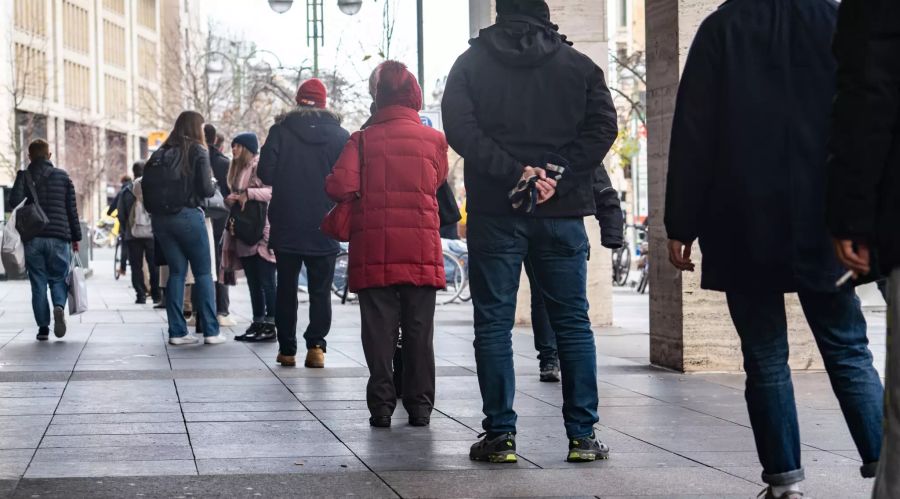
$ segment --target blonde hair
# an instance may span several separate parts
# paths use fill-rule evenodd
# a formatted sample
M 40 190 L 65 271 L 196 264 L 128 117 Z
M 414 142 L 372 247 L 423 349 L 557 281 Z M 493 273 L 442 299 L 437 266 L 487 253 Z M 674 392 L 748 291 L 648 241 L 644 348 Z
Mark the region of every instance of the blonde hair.
M 237 183 L 242 173 L 249 165 L 254 156 L 255 155 L 245 147 L 238 144 L 240 148 L 241 153 L 233 158 L 229 167 L 227 178 L 228 188 L 235 192 L 241 192 L 238 188 Z

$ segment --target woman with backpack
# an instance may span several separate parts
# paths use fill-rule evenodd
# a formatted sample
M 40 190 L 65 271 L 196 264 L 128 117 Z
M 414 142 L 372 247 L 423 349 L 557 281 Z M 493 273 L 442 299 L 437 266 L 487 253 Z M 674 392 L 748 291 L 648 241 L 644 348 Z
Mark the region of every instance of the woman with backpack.
M 272 197 L 272 188 L 264 184 L 257 174 L 259 146 L 258 137 L 253 133 L 247 132 L 236 135 L 231 144 L 233 158 L 227 176 L 227 185 L 230 193 L 224 202 L 233 210 L 224 233 L 222 261 L 224 270 L 229 271 L 244 270 L 250 293 L 253 317 L 253 322 L 243 335 L 236 336 L 234 340 L 252 342 L 276 340 L 275 314 L 276 292 L 276 260 L 274 252 L 269 248 L 269 227 L 267 209 Z
M 422 125 L 418 112 L 422 104 L 421 89 L 414 76 L 400 62 L 388 61 L 379 66 L 374 82 L 377 111 L 365 130 L 352 135 L 326 183 L 326 192 L 337 203 L 350 203 L 350 247 L 349 290 L 359 293 L 363 347 L 370 375 L 367 387 L 367 403 L 371 416 L 368 422 L 375 427 L 389 427 L 397 399 L 392 363 L 398 340 L 398 323 L 403 332 L 402 364 L 402 400 L 412 426 L 428 426 L 434 404 L 435 388 L 435 366 L 433 340 L 436 291 L 446 286 L 441 240 L 437 191 L 446 180 L 448 172 L 448 145 L 443 133 Z
M 183 312 L 185 279 L 189 263 L 195 278 L 196 294 L 195 310 L 203 325 L 204 343 L 219 344 L 227 340 L 219 334 L 216 312 L 209 237 L 206 228 L 202 207 L 205 200 L 213 196 L 216 191 L 203 131 L 204 117 L 195 111 L 185 111 L 180 114 L 166 141 L 147 161 L 142 182 L 145 207 L 152 216 L 152 228 L 169 268 L 165 299 L 169 328 L 169 344 L 182 345 L 197 343 L 199 339 L 189 334 Z

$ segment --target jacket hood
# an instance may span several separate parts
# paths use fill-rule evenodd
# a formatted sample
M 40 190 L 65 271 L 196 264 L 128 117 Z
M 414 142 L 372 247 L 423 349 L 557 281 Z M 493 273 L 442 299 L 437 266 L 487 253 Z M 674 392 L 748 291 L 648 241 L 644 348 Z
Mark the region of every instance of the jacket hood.
M 339 127 L 341 122 L 341 116 L 331 110 L 308 107 L 300 107 L 277 118 L 276 122 L 289 130 L 306 142 L 313 144 L 327 143 L 333 135 L 334 131 L 331 127 Z
M 564 44 L 572 45 L 559 33 L 556 26 L 548 22 L 526 15 L 500 15 L 496 24 L 480 31 L 479 37 L 471 41 L 470 44 L 484 46 L 489 53 L 503 64 L 512 67 L 538 67 L 542 65 L 556 54 Z

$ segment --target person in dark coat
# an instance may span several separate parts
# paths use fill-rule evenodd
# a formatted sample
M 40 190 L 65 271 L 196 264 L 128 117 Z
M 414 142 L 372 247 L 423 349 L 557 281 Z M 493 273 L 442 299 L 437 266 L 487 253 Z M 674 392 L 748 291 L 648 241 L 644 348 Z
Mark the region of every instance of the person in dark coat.
M 890 276 L 888 326 L 884 439 L 873 499 L 900 498 L 900 350 L 900 343 L 897 339 L 900 324 L 900 206 L 897 201 L 900 186 L 900 85 L 900 4 L 894 0 L 844 0 L 840 6 L 834 49 L 838 65 L 837 94 L 834 100 L 832 134 L 828 167 L 827 220 L 841 262 L 849 269 L 863 276 L 877 271 Z M 876 252 L 879 258 L 878 266 L 872 257 Z
M 49 222 L 34 238 L 25 242 L 25 261 L 32 291 L 32 308 L 38 328 L 37 340 L 44 341 L 48 340 L 51 315 L 47 294 L 49 288 L 53 309 L 54 335 L 60 339 L 66 334 L 65 309 L 68 291 L 67 279 L 71 260 L 71 251 L 78 251 L 82 236 L 77 209 L 75 191 L 72 181 L 64 170 L 54 167 L 48 143 L 40 138 L 30 143 L 28 148 L 29 164 L 26 170 L 18 172 L 10 194 L 10 205 L 16 207 L 26 198 L 30 204 L 37 203 L 43 210 Z M 36 200 L 26 183 L 29 176 L 37 196 Z
M 228 287 L 221 278 L 223 242 L 223 237 L 227 221 L 227 217 L 212 218 L 213 232 L 216 259 L 214 273 L 216 277 L 215 289 L 217 318 L 220 326 L 236 326 L 235 321 L 229 317 L 230 300 Z M 214 125 L 207 123 L 204 127 L 204 133 L 210 152 L 210 162 L 214 176 L 217 181 L 217 185 L 224 200 L 231 192 L 227 183 L 227 176 L 231 161 L 222 153 L 222 143 L 220 139 L 220 135 Z
M 790 372 L 784 293 L 797 292 L 862 460 L 864 477 L 873 475 L 880 454 L 882 386 L 867 345 L 866 323 L 853 288 L 835 286 L 843 271 L 834 254 L 825 224 L 825 168 L 830 106 L 835 89 L 835 64 L 828 48 L 836 26 L 837 4 L 831 1 L 762 2 L 757 0 L 730 0 L 703 21 L 691 46 L 678 92 L 671 138 L 665 216 L 670 261 L 681 271 L 692 271 L 691 246 L 698 237 L 702 256 L 702 288 L 725 292 L 731 316 L 741 341 L 747 379 L 746 400 L 769 498 L 801 498 L 800 483 L 804 480 L 797 417 Z
M 131 176 L 125 175 L 120 178 L 120 189 L 114 197 L 107 208 L 106 212 L 107 216 L 112 217 L 116 212 L 123 194 L 126 190 L 131 188 L 133 182 Z M 129 261 L 127 244 L 123 244 L 121 248 L 121 254 L 119 263 L 119 267 L 117 270 L 117 277 L 127 275 L 127 265 Z M 123 234 L 123 230 L 120 223 L 118 238 L 122 238 Z
M 470 255 L 470 278 L 475 314 L 475 348 L 478 376 L 484 405 L 486 437 L 471 448 L 470 459 L 509 463 L 516 462 L 515 448 L 516 414 L 512 407 L 515 390 L 511 336 L 514 323 L 516 297 L 523 261 L 532 262 L 557 340 L 563 380 L 564 416 L 569 445 L 568 460 L 578 462 L 606 458 L 609 450 L 593 434 L 597 416 L 596 354 L 586 295 L 588 241 L 582 217 L 595 214 L 593 177 L 617 135 L 617 115 L 602 71 L 590 58 L 574 49 L 550 20 L 549 7 L 543 0 L 498 0 L 497 5 L 498 23 L 481 31 L 468 50 L 459 57 L 449 75 L 442 104 L 444 126 L 450 146 L 464 158 L 468 216 L 467 232 Z M 528 215 L 515 211 L 509 195 L 522 181 L 534 186 L 531 200 L 538 206 Z M 550 154 L 569 163 L 558 183 L 545 170 Z
M 149 292 L 154 303 L 161 303 L 161 293 L 159 285 L 159 272 L 155 257 L 155 246 L 153 237 L 139 237 L 134 234 L 132 224 L 132 212 L 137 201 L 136 190 L 142 176 L 145 163 L 144 161 L 138 161 L 133 164 L 132 169 L 134 180 L 118 197 L 117 216 L 120 226 L 120 233 L 123 237 L 124 246 L 128 248 L 127 255 L 132 271 L 132 285 L 135 291 L 137 304 L 145 304 L 148 295 L 143 272 L 143 263 L 146 257 L 151 288 Z
M 269 208 L 270 235 L 269 246 L 275 251 L 277 262 L 276 314 L 275 321 L 279 344 L 278 362 L 287 366 L 295 365 L 297 316 L 297 285 L 302 266 L 306 266 L 310 300 L 309 325 L 304 334 L 307 351 L 305 367 L 324 368 L 327 335 L 332 324 L 331 291 L 336 257 L 340 250 L 339 244 L 321 233 L 320 228 L 323 219 L 334 205 L 325 192 L 325 182 L 349 137 L 349 133 L 340 126 L 341 120 L 337 114 L 327 109 L 327 93 L 324 85 L 319 79 L 309 79 L 300 86 L 296 96 L 297 108 L 278 119 L 271 128 L 260 155 L 257 173 L 264 184 L 272 186 L 272 198 Z
M 559 359 L 555 332 L 552 327 L 539 284 L 535 277 L 535 270 L 528 259 L 524 264 L 531 291 L 531 318 L 535 349 L 538 353 L 539 365 L 539 379 L 543 382 L 560 382 Z M 624 217 L 617 191 L 613 188 L 605 166 L 601 165 L 595 173 L 593 189 L 596 211 L 595 216 L 599 223 L 601 231 L 601 246 L 610 249 L 619 249 L 624 243 Z

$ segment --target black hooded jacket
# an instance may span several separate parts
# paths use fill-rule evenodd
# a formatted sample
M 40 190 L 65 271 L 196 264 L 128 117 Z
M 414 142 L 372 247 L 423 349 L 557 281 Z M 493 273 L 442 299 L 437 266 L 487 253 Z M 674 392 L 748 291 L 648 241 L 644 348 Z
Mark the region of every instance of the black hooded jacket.
M 541 217 L 578 217 L 596 214 L 592 186 L 595 173 L 617 136 L 616 112 L 601 69 L 588 57 L 571 47 L 548 20 L 524 15 L 505 15 L 500 17 L 497 24 L 481 31 L 480 36 L 470 42 L 471 47 L 458 58 L 449 76 L 442 104 L 444 126 L 449 143 L 465 160 L 465 178 L 469 213 L 490 215 L 513 215 L 508 195 L 522 175 L 524 166 L 540 166 L 544 153 L 557 153 L 571 162 L 552 200 L 539 206 L 534 215 Z
M 82 237 L 77 210 L 74 186 L 69 176 L 64 170 L 55 168 L 49 160 L 39 160 L 31 163 L 28 167 L 28 171 L 36 185 L 36 190 L 39 203 L 49 220 L 48 224 L 37 237 L 55 238 L 70 242 L 80 241 Z M 14 208 L 26 198 L 33 199 L 25 183 L 24 171 L 19 171 L 10 194 L 10 204 Z
M 349 137 L 349 133 L 340 126 L 340 119 L 333 112 L 312 108 L 298 108 L 277 121 L 270 130 L 260 155 L 257 174 L 264 183 L 272 186 L 272 199 L 269 206 L 270 236 L 269 246 L 276 251 L 311 256 L 333 255 L 339 253 L 339 244 L 320 233 L 320 228 L 323 218 L 334 205 L 325 192 L 325 179 L 331 172 Z

